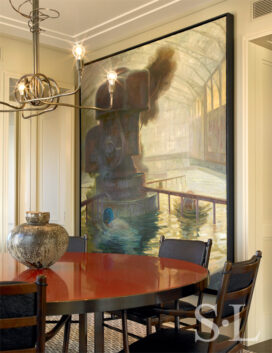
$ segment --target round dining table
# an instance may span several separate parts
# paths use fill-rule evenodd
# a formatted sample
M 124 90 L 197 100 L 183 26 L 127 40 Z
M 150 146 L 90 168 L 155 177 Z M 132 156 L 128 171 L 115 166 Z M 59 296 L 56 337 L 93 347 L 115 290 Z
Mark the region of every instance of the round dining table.
M 1 269 L 0 274 L 0 281 L 19 281 L 34 282 L 38 274 L 44 274 L 47 278 L 47 297 L 46 301 L 47 315 L 79 314 L 79 352 L 83 353 L 87 351 L 87 313 L 93 312 L 95 320 L 95 352 L 100 353 L 104 352 L 103 312 L 133 308 L 167 302 L 193 294 L 197 288 L 206 286 L 208 270 L 196 264 L 184 261 L 158 257 L 135 255 L 104 253 L 65 253 L 57 262 L 47 269 L 30 269 L 16 261 L 8 253 L 0 254 Z

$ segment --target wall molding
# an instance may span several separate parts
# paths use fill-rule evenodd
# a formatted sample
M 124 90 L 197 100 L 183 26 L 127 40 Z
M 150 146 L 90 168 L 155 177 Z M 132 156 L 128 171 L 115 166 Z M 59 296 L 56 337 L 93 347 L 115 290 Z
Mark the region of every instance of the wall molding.
M 127 11 L 125 11 L 112 18 L 106 13 L 108 19 L 92 26 L 86 25 L 86 29 L 73 33 L 66 33 L 62 31 L 58 31 L 51 29 L 47 26 L 41 26 L 43 30 L 41 38 L 41 42 L 55 46 L 60 46 L 61 48 L 70 49 L 72 44 L 76 42 L 83 42 L 87 46 L 92 45 L 92 50 L 96 50 L 98 45 L 94 39 L 100 37 L 100 43 L 103 42 L 103 36 L 107 37 L 110 32 L 123 28 L 122 33 L 128 33 L 135 34 L 135 29 L 142 28 L 142 21 L 146 16 L 149 20 L 145 21 L 153 27 L 157 27 L 164 18 L 167 23 L 167 16 L 162 12 L 167 9 L 173 20 L 178 17 L 178 13 L 182 17 L 189 15 L 202 9 L 225 1 L 227 0 L 196 0 L 192 1 L 184 0 L 170 0 L 166 3 L 162 0 L 151 0 L 146 3 L 135 7 Z M 20 20 L 16 18 L 0 15 L 0 30 L 5 33 L 11 35 L 25 38 L 29 38 L 29 29 L 26 21 Z M 118 38 L 122 34 L 118 32 L 117 36 L 113 40 L 117 42 L 122 38 Z M 184 2 L 184 11 L 181 13 L 181 8 Z M 145 31 L 146 27 L 141 30 Z

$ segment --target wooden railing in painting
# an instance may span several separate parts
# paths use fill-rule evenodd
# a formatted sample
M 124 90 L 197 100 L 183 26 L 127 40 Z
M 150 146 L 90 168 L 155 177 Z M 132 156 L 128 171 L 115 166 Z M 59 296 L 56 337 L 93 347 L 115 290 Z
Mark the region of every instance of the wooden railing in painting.
M 147 191 L 152 192 L 156 192 L 158 195 L 158 207 L 160 210 L 160 194 L 164 194 L 168 195 L 168 210 L 170 214 L 171 208 L 171 196 L 175 196 L 180 198 L 181 202 L 181 216 L 183 215 L 184 205 L 184 198 L 193 200 L 195 201 L 196 217 L 196 221 L 200 220 L 199 219 L 199 201 L 204 201 L 209 202 L 213 204 L 213 224 L 216 224 L 216 204 L 222 204 L 226 205 L 227 201 L 224 199 L 218 198 L 202 195 L 195 194 L 176 191 L 169 190 L 163 189 L 146 186 L 143 188 Z
M 179 178 L 185 177 L 183 176 L 176 177 L 158 180 L 148 181 L 143 188 L 145 191 L 157 193 L 158 205 L 158 209 L 160 209 L 160 194 L 164 194 L 168 196 L 168 208 L 169 214 L 171 211 L 171 196 L 179 197 L 181 202 L 180 210 L 181 212 L 181 216 L 183 216 L 184 208 L 184 199 L 189 199 L 194 201 L 195 204 L 196 218 L 197 223 L 199 219 L 199 201 L 203 201 L 212 203 L 213 207 L 213 224 L 216 224 L 216 204 L 220 204 L 227 205 L 227 200 L 220 198 L 190 193 L 186 192 L 174 191 L 161 188 L 153 187 L 149 186 L 150 184 L 159 183 L 160 186 L 162 182 Z M 103 212 L 103 203 L 97 201 L 103 199 L 108 195 L 104 193 L 100 193 L 93 196 L 88 199 L 81 202 L 81 208 L 86 206 L 86 221 L 88 217 L 88 208 L 89 206 L 93 209 L 92 213 L 94 218 L 99 216 L 101 207 Z
M 163 187 L 163 183 L 169 181 L 174 180 L 185 179 L 186 181 L 186 177 L 185 175 L 181 175 L 179 176 L 171 177 L 169 178 L 159 179 L 148 181 L 144 184 L 148 185 L 152 184 L 159 183 L 159 188 L 162 188 Z
M 88 218 L 88 209 L 89 205 L 92 207 L 94 218 L 96 214 L 97 218 L 99 218 L 98 217 L 100 210 L 99 202 L 96 202 L 99 200 L 106 197 L 107 195 L 104 193 L 100 193 L 98 194 L 93 196 L 88 199 L 81 202 L 81 208 L 86 207 L 86 222 Z

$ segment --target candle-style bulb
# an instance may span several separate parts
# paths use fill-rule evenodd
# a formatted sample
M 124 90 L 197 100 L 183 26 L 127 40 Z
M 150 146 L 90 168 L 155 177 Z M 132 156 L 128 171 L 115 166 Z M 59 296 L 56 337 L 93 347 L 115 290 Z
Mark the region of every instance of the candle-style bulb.
M 18 87 L 18 90 L 20 94 L 20 96 L 24 96 L 26 87 L 24 83 L 20 83 Z
M 86 51 L 84 46 L 80 44 L 75 44 L 73 48 L 73 53 L 74 57 L 78 60 L 82 60 L 84 56 Z
M 110 86 L 114 86 L 117 79 L 117 73 L 114 71 L 109 71 L 107 74 L 107 79 Z

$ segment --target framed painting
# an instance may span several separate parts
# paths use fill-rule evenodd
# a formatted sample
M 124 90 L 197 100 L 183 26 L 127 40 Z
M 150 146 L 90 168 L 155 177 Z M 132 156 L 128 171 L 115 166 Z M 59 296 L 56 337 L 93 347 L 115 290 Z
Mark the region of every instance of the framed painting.
M 103 111 L 81 110 L 81 182 L 80 186 L 81 202 L 81 234 L 88 234 L 89 251 L 123 253 L 147 255 L 157 255 L 161 237 L 197 240 L 213 240 L 209 269 L 212 275 L 211 288 L 215 288 L 219 273 L 226 259 L 233 260 L 234 248 L 234 207 L 233 100 L 233 16 L 229 13 L 86 64 L 82 83 L 81 104 L 101 107 Z M 109 108 L 110 100 L 106 80 L 107 72 L 114 70 L 117 74 L 116 86 L 113 96 L 113 106 Z

